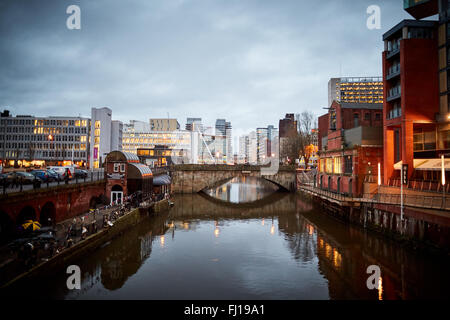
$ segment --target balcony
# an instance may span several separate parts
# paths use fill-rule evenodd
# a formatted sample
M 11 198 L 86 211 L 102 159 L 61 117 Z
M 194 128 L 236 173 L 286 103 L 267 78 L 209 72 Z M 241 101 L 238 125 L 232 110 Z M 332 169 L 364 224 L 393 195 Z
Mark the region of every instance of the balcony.
M 390 59 L 398 54 L 399 54 L 400 50 L 400 46 L 398 45 L 399 46 L 394 46 L 390 51 L 389 49 L 386 55 L 386 58 L 389 59 Z
M 438 14 L 438 1 L 436 0 L 404 0 L 404 9 L 412 16 L 416 19 L 420 19 L 431 16 L 437 14 Z
M 401 117 L 402 113 L 401 111 L 401 107 L 396 107 L 398 108 L 393 108 L 386 113 L 386 119 L 389 120 L 394 119 L 400 117 Z
M 388 92 L 387 96 L 387 100 L 388 102 L 401 98 L 401 87 L 402 86 L 398 85 L 395 87 L 391 88 Z
M 401 71 L 399 63 L 398 65 L 395 65 L 390 68 L 389 67 L 388 73 L 386 77 L 386 80 L 390 80 L 399 76 Z

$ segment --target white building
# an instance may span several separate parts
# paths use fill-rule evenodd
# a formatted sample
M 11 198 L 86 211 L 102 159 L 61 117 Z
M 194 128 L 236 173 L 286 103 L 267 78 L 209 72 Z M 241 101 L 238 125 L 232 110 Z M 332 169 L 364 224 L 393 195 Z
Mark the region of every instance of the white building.
M 6 110 L 1 113 L 0 122 L 0 164 L 3 166 L 13 166 L 15 165 L 28 167 L 31 166 L 64 165 L 76 164 L 80 166 L 85 166 L 88 161 L 89 139 L 89 127 L 90 119 L 85 117 L 37 117 L 29 115 L 18 115 L 14 117 Z
M 173 131 L 149 131 L 145 132 L 131 131 L 123 131 L 122 147 L 122 151 L 137 154 L 137 149 L 151 149 L 156 147 L 154 146 L 165 146 L 170 149 L 177 150 L 184 150 L 187 155 L 187 159 L 188 163 L 196 164 L 198 160 L 199 140 L 199 135 L 197 132 L 182 130 L 177 130 Z
M 112 117 L 112 110 L 106 107 L 101 108 L 91 108 L 90 149 L 90 168 L 97 168 L 101 167 L 106 156 L 110 151 L 119 150 L 121 145 L 123 125 L 120 121 L 115 121 L 113 124 Z
M 253 165 L 257 164 L 258 146 L 257 140 L 257 136 L 255 131 L 251 131 L 249 135 L 249 148 L 248 152 L 249 156 L 248 155 L 249 161 L 249 163 Z

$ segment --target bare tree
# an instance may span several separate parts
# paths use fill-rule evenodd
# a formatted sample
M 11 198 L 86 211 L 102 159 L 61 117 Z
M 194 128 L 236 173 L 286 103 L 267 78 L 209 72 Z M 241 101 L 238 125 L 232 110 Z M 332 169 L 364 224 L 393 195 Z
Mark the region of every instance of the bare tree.
M 293 160 L 299 158 L 303 157 L 306 165 L 308 163 L 313 151 L 311 146 L 312 146 L 314 140 L 312 130 L 316 125 L 315 115 L 312 112 L 306 111 L 295 115 L 296 120 L 297 124 L 297 133 L 289 137 L 285 146 L 288 157 Z

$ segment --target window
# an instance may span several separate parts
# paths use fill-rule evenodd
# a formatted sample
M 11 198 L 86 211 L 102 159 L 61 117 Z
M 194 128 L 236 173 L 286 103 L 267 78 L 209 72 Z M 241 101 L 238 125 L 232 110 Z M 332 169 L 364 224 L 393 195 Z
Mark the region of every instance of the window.
M 335 109 L 331 109 L 330 112 L 330 129 L 332 130 L 336 130 L 336 111 Z
M 118 163 L 114 163 L 114 172 L 119 172 L 119 170 L 120 164 Z
M 124 174 L 125 170 L 125 164 L 121 164 L 120 167 L 120 172 L 123 172 Z
M 371 114 L 369 113 L 365 113 L 364 118 L 366 121 L 370 121 L 371 119 Z
M 340 174 L 342 172 L 341 163 L 341 157 L 335 157 L 334 160 L 334 168 L 333 172 L 336 174 Z
M 375 120 L 379 121 L 380 119 L 381 121 L 381 113 L 376 113 L 375 116 Z
M 354 113 L 354 127 L 358 127 L 359 125 L 359 115 L 358 113 Z

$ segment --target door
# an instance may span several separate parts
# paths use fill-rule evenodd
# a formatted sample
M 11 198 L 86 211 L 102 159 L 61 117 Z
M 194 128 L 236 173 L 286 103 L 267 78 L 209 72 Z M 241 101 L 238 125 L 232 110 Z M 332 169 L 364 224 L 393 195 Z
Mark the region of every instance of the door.
M 123 192 L 121 191 L 112 191 L 111 194 L 111 205 L 116 204 L 122 204 L 123 202 Z

